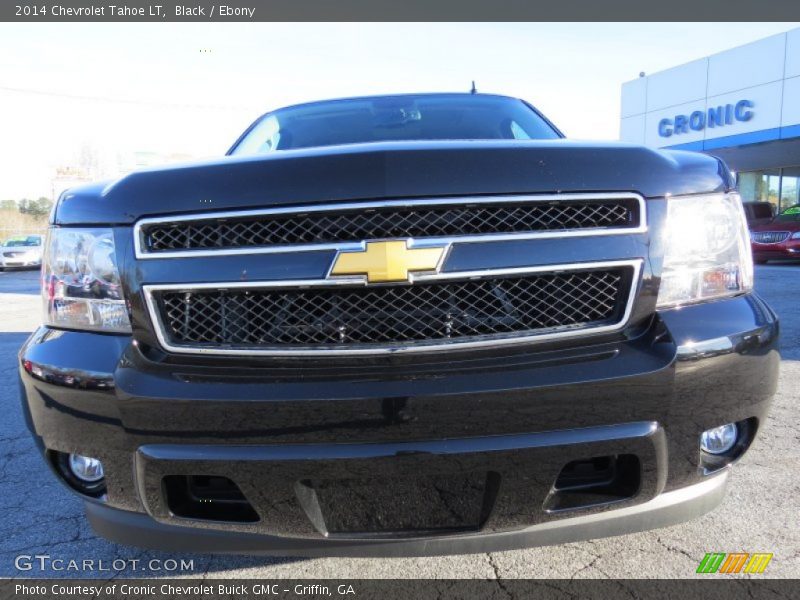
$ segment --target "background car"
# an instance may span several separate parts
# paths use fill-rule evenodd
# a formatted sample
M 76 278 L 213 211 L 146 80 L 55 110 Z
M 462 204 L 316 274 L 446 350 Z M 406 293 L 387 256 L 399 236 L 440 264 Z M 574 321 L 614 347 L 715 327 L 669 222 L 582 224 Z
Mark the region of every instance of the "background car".
M 757 263 L 762 264 L 771 259 L 800 259 L 800 204 L 788 208 L 768 222 L 763 224 L 751 227 L 751 242 L 754 260 Z
M 14 267 L 40 267 L 42 258 L 42 235 L 24 235 L 10 238 L 4 242 L 0 249 L 0 268 L 4 269 Z

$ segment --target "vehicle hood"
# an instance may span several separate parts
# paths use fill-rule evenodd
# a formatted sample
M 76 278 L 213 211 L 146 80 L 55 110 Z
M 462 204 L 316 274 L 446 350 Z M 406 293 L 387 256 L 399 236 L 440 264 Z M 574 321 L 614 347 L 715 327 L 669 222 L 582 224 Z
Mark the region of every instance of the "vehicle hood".
M 800 221 L 781 221 L 771 220 L 765 223 L 760 223 L 752 226 L 750 231 L 788 231 L 793 232 L 800 231 Z
M 632 191 L 647 197 L 711 192 L 732 189 L 731 175 L 720 160 L 705 155 L 680 151 L 659 151 L 631 144 L 544 140 L 540 141 L 422 142 L 378 143 L 278 152 L 268 155 L 223 158 L 210 161 L 138 171 L 113 182 L 93 184 L 67 190 L 59 200 L 54 219 L 57 224 L 127 224 L 145 216 L 342 201 L 496 194 Z

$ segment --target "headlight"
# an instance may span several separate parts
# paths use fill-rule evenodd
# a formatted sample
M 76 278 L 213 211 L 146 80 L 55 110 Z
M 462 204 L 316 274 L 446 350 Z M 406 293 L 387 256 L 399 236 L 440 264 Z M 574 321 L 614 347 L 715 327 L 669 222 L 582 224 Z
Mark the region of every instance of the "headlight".
M 791 235 L 791 239 L 800 239 L 800 231 L 796 232 Z
M 52 228 L 49 232 L 43 255 L 42 268 L 42 289 L 44 304 L 44 321 L 48 326 L 109 332 L 127 333 L 131 331 L 127 308 L 122 294 L 112 231 L 107 229 Z
M 732 193 L 669 198 L 665 238 L 665 251 L 662 275 L 657 304 L 661 308 L 737 294 L 752 289 L 753 277 L 753 265 L 746 220 L 739 195 Z

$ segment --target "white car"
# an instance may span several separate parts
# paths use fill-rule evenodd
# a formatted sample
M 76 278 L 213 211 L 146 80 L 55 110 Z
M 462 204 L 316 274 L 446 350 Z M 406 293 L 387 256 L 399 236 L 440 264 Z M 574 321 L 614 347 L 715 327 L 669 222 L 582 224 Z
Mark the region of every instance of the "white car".
M 0 247 L 0 268 L 23 267 L 36 267 L 41 265 L 42 255 L 42 246 L 43 240 L 41 235 L 25 235 L 21 236 L 16 236 L 6 240 Z

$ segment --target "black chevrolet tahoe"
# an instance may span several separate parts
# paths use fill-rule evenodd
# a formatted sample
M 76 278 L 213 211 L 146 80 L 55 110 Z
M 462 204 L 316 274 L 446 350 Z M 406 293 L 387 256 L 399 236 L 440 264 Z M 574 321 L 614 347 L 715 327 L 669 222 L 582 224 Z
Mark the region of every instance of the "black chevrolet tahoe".
M 42 267 L 44 322 L 19 351 L 22 403 L 28 425 L 54 474 L 85 501 L 88 519 L 99 534 L 121 543 L 178 551 L 312 555 L 421 555 L 489 551 L 568 542 L 671 525 L 707 512 L 722 501 L 731 466 L 748 450 L 766 417 L 778 376 L 778 320 L 753 289 L 753 266 L 744 214 L 731 172 L 713 156 L 623 144 L 568 141 L 547 119 L 522 100 L 486 94 L 420 94 L 316 102 L 275 110 L 258 119 L 220 160 L 134 172 L 116 181 L 77 187 L 62 194 L 53 212 Z

